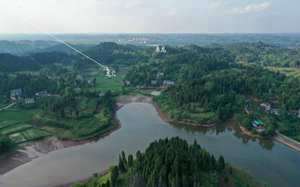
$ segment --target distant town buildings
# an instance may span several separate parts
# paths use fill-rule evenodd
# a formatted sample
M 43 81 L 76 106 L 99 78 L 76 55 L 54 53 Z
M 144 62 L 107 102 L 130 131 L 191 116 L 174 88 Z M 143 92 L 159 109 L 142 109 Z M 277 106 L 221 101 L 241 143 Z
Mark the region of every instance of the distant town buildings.
M 166 46 L 162 46 L 158 45 L 157 44 L 155 52 L 158 53 L 167 53 L 167 51 L 165 47 Z
M 47 91 L 41 91 L 34 94 L 36 95 L 34 96 L 39 97 L 45 97 L 49 95 Z
M 252 123 L 252 127 L 256 129 L 256 131 L 261 133 L 262 132 L 266 129 L 264 129 L 264 124 L 261 120 L 257 119 L 258 120 L 254 120 Z
M 12 102 L 16 102 L 16 103 L 28 105 L 37 103 L 36 102 L 36 99 L 42 97 L 46 97 L 51 95 L 46 91 L 44 90 L 45 91 L 36 92 L 33 96 L 29 96 L 23 93 L 22 89 L 20 88 L 18 89 L 14 89 L 10 91 L 10 98 Z
M 105 76 L 109 78 L 116 77 L 116 71 L 112 69 L 108 68 L 110 67 L 105 67 L 106 76 L 105 74 Z
M 280 113 L 279 109 L 273 108 L 272 108 L 270 112 L 272 114 L 278 116 L 280 115 Z
M 153 96 L 159 96 L 161 93 L 161 91 L 152 91 L 150 94 Z
M 162 72 L 158 72 L 156 76 L 158 78 L 160 78 L 164 76 L 164 73 Z
M 98 95 L 100 97 L 102 97 L 106 94 L 104 92 L 100 92 Z
M 151 80 L 151 85 L 154 86 L 158 84 L 158 81 L 156 80 Z
M 128 86 L 132 83 L 130 81 L 126 80 L 124 81 L 124 85 Z
M 20 89 L 15 89 L 10 91 L 10 96 L 11 100 L 15 101 L 21 98 L 22 96 L 22 89 L 18 88 Z
M 175 85 L 175 82 L 170 80 L 164 80 L 163 83 L 164 88 L 165 87 L 169 87 Z
M 268 103 L 261 103 L 260 105 L 263 109 L 264 111 L 274 115 L 279 116 L 280 114 L 280 112 L 278 108 L 276 108 L 272 107 L 272 105 Z
M 271 109 L 271 104 L 267 103 L 261 103 L 260 106 L 267 112 L 269 112 Z
M 33 98 L 25 98 L 24 100 L 24 104 L 29 105 L 30 104 L 34 104 L 35 103 L 35 99 Z

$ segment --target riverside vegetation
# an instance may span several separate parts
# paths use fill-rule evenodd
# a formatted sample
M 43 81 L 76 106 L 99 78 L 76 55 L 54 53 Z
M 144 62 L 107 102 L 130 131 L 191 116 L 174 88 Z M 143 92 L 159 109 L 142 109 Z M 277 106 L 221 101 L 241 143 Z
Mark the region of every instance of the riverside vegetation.
M 298 61 L 292 57 L 288 56 L 284 64 L 280 64 L 269 59 L 267 64 L 264 55 L 270 56 L 269 52 L 274 56 L 280 55 L 274 51 L 282 50 L 286 52 L 288 50 L 261 44 L 253 45 L 249 44 L 248 47 L 254 51 L 265 51 L 265 53 L 260 52 L 260 58 L 252 61 L 248 60 L 241 61 L 242 58 L 250 58 L 255 55 L 255 52 L 251 53 L 235 50 L 231 47 L 226 47 L 206 48 L 195 46 L 187 46 L 179 48 L 167 48 L 168 53 L 155 55 L 148 63 L 139 64 L 131 68 L 126 77 L 131 86 L 142 88 L 155 88 L 163 90 L 162 94 L 154 99 L 159 106 L 164 112 L 168 113 L 171 118 L 177 121 L 198 124 L 216 124 L 231 119 L 237 120 L 240 124 L 254 133 L 256 133 L 256 129 L 252 125 L 253 121 L 258 120 L 263 121 L 264 131 L 260 133 L 264 136 L 273 136 L 277 130 L 288 136 L 298 140 L 300 132 L 299 123 L 300 79 L 296 76 L 291 76 L 279 70 L 270 69 L 270 66 L 277 68 L 288 66 L 296 70 L 298 66 Z M 239 46 L 243 46 L 246 44 L 236 45 L 236 50 Z
M 119 76 L 112 79 L 105 77 L 104 73 L 78 56 L 64 50 L 59 46 L 51 46 L 51 50 L 47 51 L 26 54 L 22 56 L 16 56 L 12 54 L 0 54 L 0 100 L 0 106 L 4 107 L 10 103 L 10 92 L 15 89 L 22 89 L 22 99 L 35 99 L 34 104 L 24 104 L 24 100 L 19 100 L 18 104 L 7 110 L 1 112 L 1 123 L 2 135 L 17 144 L 54 135 L 64 139 L 79 139 L 86 138 L 99 133 L 111 124 L 113 113 L 114 97 L 119 94 L 127 92 L 136 87 L 141 88 L 152 88 L 163 89 L 162 94 L 154 99 L 163 112 L 168 113 L 171 118 L 178 121 L 194 124 L 216 124 L 234 118 L 243 126 L 255 133 L 252 122 L 257 119 L 263 121 L 265 130 L 261 135 L 268 136 L 274 135 L 276 130 L 299 141 L 299 120 L 297 113 L 300 107 L 299 82 L 299 77 L 290 71 L 298 72 L 299 63 L 298 58 L 299 50 L 279 47 L 260 43 L 249 44 L 245 43 L 207 47 L 192 46 L 176 47 L 166 46 L 166 53 L 157 53 L 152 47 L 121 45 L 109 42 L 85 48 L 87 54 L 99 60 L 117 70 Z M 259 104 L 268 103 L 273 107 L 268 111 L 264 110 Z M 111 97 L 112 102 L 103 103 L 102 96 Z M 41 96 L 35 96 L 41 92 Z M 122 86 L 125 81 L 126 87 Z
M 55 46 L 51 46 L 51 51 L 26 53 L 19 56 L 11 54 L 0 54 L 0 106 L 6 109 L 0 111 L 0 155 L 13 150 L 24 143 L 37 140 L 51 136 L 69 140 L 81 140 L 100 135 L 114 128 L 115 98 L 121 94 L 125 94 L 149 88 L 162 91 L 160 95 L 153 98 L 160 108 L 176 121 L 199 125 L 204 124 L 220 124 L 232 119 L 254 133 L 259 133 L 263 136 L 270 137 L 278 131 L 296 140 L 300 140 L 299 114 L 300 110 L 300 80 L 297 74 L 299 67 L 299 50 L 274 46 L 261 43 L 250 44 L 218 45 L 203 47 L 192 45 L 180 47 L 172 46 L 166 46 L 163 51 L 159 51 L 152 47 L 123 45 L 108 42 L 86 48 L 85 53 L 115 69 L 119 75 L 115 78 L 105 77 L 104 72 L 75 54 L 65 51 L 58 47 L 56 51 L 52 51 Z M 123 152 L 120 157 L 119 165 L 111 169 L 107 175 L 95 178 L 82 186 L 119 186 L 126 185 L 163 186 L 258 186 L 249 176 L 225 163 L 223 156 L 217 159 L 196 144 L 190 145 L 177 138 L 167 140 L 162 140 L 152 143 L 145 153 L 138 152 L 135 158 L 130 154 L 127 158 Z M 262 122 L 264 131 L 260 132 L 252 125 L 254 121 Z

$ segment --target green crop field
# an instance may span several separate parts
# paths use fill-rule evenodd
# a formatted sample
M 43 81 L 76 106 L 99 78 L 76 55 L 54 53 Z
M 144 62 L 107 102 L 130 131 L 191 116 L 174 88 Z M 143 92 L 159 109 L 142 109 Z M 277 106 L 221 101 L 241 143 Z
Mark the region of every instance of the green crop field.
M 20 132 L 14 133 L 9 135 L 10 138 L 17 143 L 21 143 L 35 140 L 40 139 L 46 137 L 50 135 L 48 132 L 42 130 L 31 128 L 30 128 Z
M 17 107 L 15 107 L 10 109 L 6 110 L 0 112 L 0 134 L 6 135 L 12 140 L 16 143 L 21 143 L 30 141 L 42 138 L 50 135 L 48 132 L 34 128 L 31 124 L 31 122 L 33 115 L 39 110 L 24 110 Z
M 114 92 L 122 91 L 123 79 L 127 71 L 126 69 L 120 69 L 120 71 L 118 72 L 116 77 L 109 78 L 105 76 L 105 72 L 94 69 L 90 68 L 92 69 L 90 69 L 84 73 L 87 78 L 92 79 L 96 78 L 96 90 L 100 92 L 104 92 L 110 90 Z
M 39 129 L 37 129 L 32 128 L 27 130 L 23 132 L 22 133 L 22 134 L 26 140 L 32 140 L 39 139 L 43 137 L 45 137 L 51 135 L 47 132 Z
M 24 122 L 25 121 L 29 121 L 31 120 L 34 113 L 38 112 L 38 110 L 30 110 L 28 109 L 26 110 L 15 107 L 9 109 L 8 110 L 0 111 L 0 123 L 4 121 L 20 121 Z
M 109 90 L 114 91 L 121 91 L 122 87 L 122 78 L 118 77 L 110 78 L 108 78 L 102 75 L 98 75 L 96 78 L 96 87 L 97 91 L 99 91 L 104 92 Z
M 8 137 L 16 143 L 19 143 L 26 142 L 26 140 L 22 134 L 23 133 L 14 133 L 16 134 L 12 134 Z
M 60 119 L 59 121 L 55 118 L 49 115 L 36 115 L 35 117 L 35 121 L 37 121 L 40 126 L 39 127 L 39 128 L 48 132 L 51 134 L 53 134 L 58 137 L 64 139 L 78 139 L 90 136 L 104 130 L 109 124 L 109 119 L 102 114 L 104 113 L 100 113 L 92 117 L 83 118 L 79 119 Z
M 4 128 L 8 127 L 17 123 L 19 122 L 13 121 L 1 121 L 0 124 L 0 131 Z
M 28 129 L 32 128 L 32 126 L 27 124 L 22 124 L 16 123 L 16 124 L 8 126 L 8 127 L 1 129 L 1 133 L 5 135 L 9 135 L 14 133 L 21 132 Z

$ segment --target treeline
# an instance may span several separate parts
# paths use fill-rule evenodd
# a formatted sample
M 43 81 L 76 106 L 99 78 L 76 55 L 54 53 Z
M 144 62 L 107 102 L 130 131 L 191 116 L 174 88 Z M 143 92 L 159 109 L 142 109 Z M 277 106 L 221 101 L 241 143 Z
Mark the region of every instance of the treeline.
M 115 104 L 114 98 L 110 91 L 104 93 L 101 97 L 94 92 L 90 92 L 86 95 L 79 95 L 81 96 L 72 95 L 54 96 L 45 98 L 40 101 L 40 105 L 43 110 L 45 114 L 51 114 L 59 118 L 72 118 L 77 119 L 87 117 L 92 117 L 93 115 L 102 111 L 106 118 L 112 119 L 114 110 Z M 86 107 L 83 107 L 82 101 L 88 102 Z
M 261 100 L 270 101 L 280 95 L 285 95 L 281 93 L 280 87 L 284 78 L 282 75 L 273 73 L 262 68 L 254 66 L 238 66 L 213 72 L 208 71 L 195 73 L 199 78 L 192 78 L 183 79 L 176 85 L 170 88 L 165 92 L 170 98 L 174 102 L 180 107 L 194 103 L 198 103 L 201 106 L 209 110 L 218 112 L 220 120 L 225 120 L 231 118 L 234 112 L 241 110 L 247 97 L 253 97 L 260 98 Z M 196 71 L 192 66 L 190 70 L 186 69 L 187 73 Z M 282 105 L 286 105 L 286 101 L 282 101 Z M 282 89 L 285 93 L 288 90 Z
M 227 68 L 234 62 L 234 56 L 228 51 L 224 49 L 220 48 L 206 48 L 195 46 L 186 46 L 181 48 L 179 47 L 175 48 L 167 47 L 167 54 L 161 55 L 155 55 L 146 63 L 136 65 L 132 67 L 126 75 L 125 79 L 129 81 L 131 86 L 143 86 L 145 87 L 150 86 L 152 87 L 160 84 L 154 84 L 151 82 L 156 81 L 161 84 L 165 80 L 179 81 L 182 79 L 196 79 L 200 77 L 199 72 L 204 72 Z M 186 69 L 192 70 L 194 71 L 186 71 Z
M 266 66 L 290 67 L 300 68 L 300 52 L 299 48 L 285 48 L 277 46 L 267 44 L 260 42 L 256 43 L 242 43 L 225 45 L 224 48 L 226 48 L 232 52 L 236 57 L 236 62 L 249 63 L 260 64 Z
M 86 184 L 74 185 L 77 187 L 110 187 L 108 186 L 117 187 L 129 186 L 138 187 L 167 187 L 208 186 L 260 186 L 249 177 L 240 177 L 237 173 L 239 172 L 227 163 L 222 156 L 217 158 L 203 149 L 200 145 L 195 142 L 190 146 L 186 141 L 179 138 L 172 138 L 152 142 L 143 154 L 139 150 L 135 156 L 131 155 L 126 156 L 123 151 L 119 157 L 119 162 L 117 166 L 112 167 L 109 179 L 105 180 L 96 177 Z
M 11 139 L 4 135 L 0 134 L 0 157 L 3 153 L 4 154 L 10 151 L 16 147 L 16 145 Z
M 45 90 L 51 93 L 55 93 L 57 91 L 58 87 L 58 86 L 57 82 L 42 74 L 36 75 L 22 73 L 18 74 L 12 75 L 5 73 L 1 74 L 0 75 L 0 95 L 1 95 L 9 97 L 10 91 L 14 89 L 22 89 L 22 96 L 27 97 L 31 97 L 37 92 L 43 91 Z
M 213 72 L 204 72 L 202 71 L 195 73 L 199 78 L 188 78 L 182 79 L 173 87 L 172 87 L 165 92 L 173 102 L 174 102 L 180 107 L 194 103 L 198 103 L 203 107 L 210 110 L 220 112 L 218 117 L 222 120 L 230 118 L 234 112 L 241 110 L 245 105 L 245 101 L 251 98 L 256 98 L 262 102 L 277 103 L 277 107 L 282 111 L 286 111 L 287 112 L 300 109 L 300 86 L 300 80 L 296 78 L 286 76 L 282 74 L 272 72 L 261 67 L 257 66 L 246 66 L 242 65 Z M 190 70 L 186 69 L 185 75 L 189 74 L 189 72 L 196 72 L 195 68 L 191 68 Z
M 132 65 L 137 63 L 138 62 L 142 62 L 147 60 L 149 56 L 148 51 L 147 53 L 147 48 L 134 46 L 132 45 L 121 45 L 111 42 L 103 42 L 105 43 L 100 43 L 100 44 L 87 50 L 86 51 L 86 55 L 87 54 L 103 64 L 112 65 Z
M 262 64 L 258 63 L 257 59 L 252 63 L 236 63 L 236 54 L 229 49 L 219 48 L 205 48 L 194 46 L 188 46 L 180 48 L 168 48 L 169 53 L 161 55 L 155 56 L 147 63 L 140 64 L 131 68 L 126 77 L 126 82 L 129 86 L 140 87 L 151 87 L 164 88 L 164 92 L 159 96 L 154 98 L 163 111 L 168 113 L 170 117 L 176 121 L 198 124 L 212 124 L 218 122 L 223 122 L 234 117 L 237 114 L 246 113 L 247 105 L 256 105 L 242 118 L 248 118 L 241 121 L 246 122 L 245 126 L 251 129 L 252 122 L 256 119 L 264 119 L 265 123 L 265 135 L 272 135 L 278 129 L 286 134 L 292 134 L 296 138 L 296 134 L 300 134 L 300 130 L 296 125 L 298 121 L 297 114 L 300 109 L 300 79 L 292 76 L 288 76 L 279 72 L 275 72 L 271 71 Z M 261 103 L 269 103 L 271 107 L 267 113 L 259 108 Z M 267 45 L 261 44 L 250 44 L 257 48 L 267 48 Z M 171 81 L 173 85 L 164 85 L 164 81 Z M 268 114 L 272 111 L 272 115 Z
M 63 64 L 67 63 L 71 63 L 76 60 L 75 56 L 68 55 L 64 53 L 54 52 L 46 52 L 44 53 L 35 53 L 24 56 L 17 56 L 10 54 L 0 54 L 0 72 L 8 72 L 29 71 L 36 71 L 47 65 L 51 65 L 57 63 Z

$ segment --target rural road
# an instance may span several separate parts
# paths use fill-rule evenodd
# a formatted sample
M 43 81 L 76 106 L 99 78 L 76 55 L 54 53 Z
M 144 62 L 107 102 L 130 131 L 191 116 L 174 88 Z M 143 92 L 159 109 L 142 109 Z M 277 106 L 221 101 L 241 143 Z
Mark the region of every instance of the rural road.
M 10 108 L 16 104 L 17 103 L 12 103 L 2 108 L 0 108 L 0 111 L 2 111 Z

